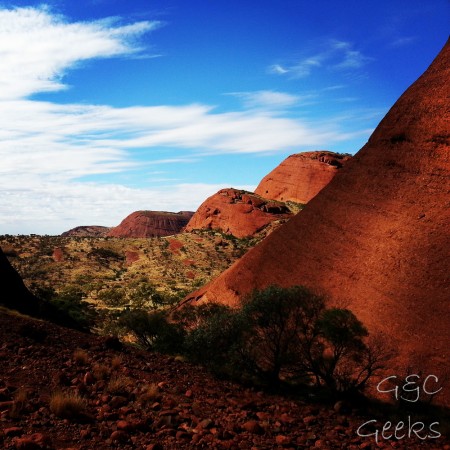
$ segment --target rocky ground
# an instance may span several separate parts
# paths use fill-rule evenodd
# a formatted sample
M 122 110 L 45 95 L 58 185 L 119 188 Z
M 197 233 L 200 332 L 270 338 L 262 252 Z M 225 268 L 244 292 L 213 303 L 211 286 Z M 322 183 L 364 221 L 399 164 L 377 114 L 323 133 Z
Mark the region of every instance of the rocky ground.
M 7 312 L 0 311 L 0 448 L 29 450 L 38 449 L 174 449 L 195 448 L 244 449 L 321 448 L 325 449 L 394 448 L 423 448 L 450 449 L 448 441 L 432 439 L 381 440 L 377 446 L 373 439 L 358 437 L 356 429 L 370 418 L 356 411 L 347 410 L 340 404 L 324 406 L 267 394 L 227 381 L 216 379 L 205 370 L 176 358 L 153 354 L 122 346 L 115 340 L 76 332 Z M 70 392 L 72 403 L 66 400 Z

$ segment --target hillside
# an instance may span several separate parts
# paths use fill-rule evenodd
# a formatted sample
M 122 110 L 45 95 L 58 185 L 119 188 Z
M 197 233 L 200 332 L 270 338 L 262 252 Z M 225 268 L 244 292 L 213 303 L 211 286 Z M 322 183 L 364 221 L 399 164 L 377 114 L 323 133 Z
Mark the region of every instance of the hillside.
M 88 302 L 101 309 L 121 308 L 128 304 L 139 302 L 149 305 L 149 300 L 145 301 L 145 293 L 154 289 L 169 301 L 174 301 L 199 286 L 220 274 L 252 246 L 254 241 L 237 239 L 220 233 L 201 231 L 169 237 L 155 238 L 137 238 L 34 236 L 0 236 L 0 247 L 4 249 L 12 265 L 20 274 L 26 285 L 34 290 L 52 290 L 64 294 L 79 293 Z M 5 282 L 13 279 L 3 269 Z
M 97 226 L 79 226 L 62 233 L 61 236 L 66 237 L 101 237 L 106 235 L 110 231 L 111 227 Z

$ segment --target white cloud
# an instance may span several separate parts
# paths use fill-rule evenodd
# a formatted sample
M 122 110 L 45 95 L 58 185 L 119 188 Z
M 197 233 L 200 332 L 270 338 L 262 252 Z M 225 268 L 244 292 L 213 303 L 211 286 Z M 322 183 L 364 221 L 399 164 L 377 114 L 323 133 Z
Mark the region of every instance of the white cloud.
M 298 104 L 304 97 L 287 93 L 268 90 L 260 90 L 262 91 L 246 92 L 235 92 L 227 94 L 234 96 L 242 100 L 243 104 L 247 108 L 265 109 L 272 110 L 287 108 Z
M 271 65 L 268 70 L 269 72 L 270 73 L 282 75 L 285 74 L 289 72 L 289 69 L 282 66 L 283 65 L 277 64 L 273 64 L 275 65 Z
M 358 50 L 354 50 L 351 43 L 334 39 L 332 39 L 320 45 L 318 49 L 312 54 L 299 60 L 288 63 L 283 65 L 279 63 L 271 65 L 268 70 L 271 74 L 286 75 L 292 78 L 305 78 L 309 76 L 316 70 L 321 68 L 327 70 L 345 70 L 358 69 L 362 67 L 372 59 L 364 55 Z
M 411 44 L 418 39 L 415 37 L 409 36 L 405 37 L 407 36 L 403 37 L 399 37 L 394 39 L 389 45 L 390 47 L 397 48 L 406 46 Z
M 112 19 L 89 22 L 67 23 L 64 18 L 53 14 L 45 7 L 35 8 L 0 9 L 0 58 L 2 65 L 0 72 L 0 99 L 15 99 L 25 97 L 37 92 L 61 90 L 65 88 L 62 80 L 64 71 L 78 63 L 85 60 L 137 53 L 140 49 L 136 44 L 136 38 L 160 26 L 160 22 L 143 21 L 128 25 L 120 26 Z

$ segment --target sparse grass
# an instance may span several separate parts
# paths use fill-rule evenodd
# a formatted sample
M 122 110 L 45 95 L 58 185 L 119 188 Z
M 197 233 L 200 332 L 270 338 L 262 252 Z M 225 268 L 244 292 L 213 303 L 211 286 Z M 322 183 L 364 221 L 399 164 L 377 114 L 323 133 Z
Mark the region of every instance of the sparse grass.
M 12 408 L 9 413 L 9 417 L 15 419 L 20 418 L 25 408 L 28 401 L 28 392 L 25 388 L 21 388 L 16 391 L 16 392 L 14 396 L 14 402 Z
M 141 395 L 140 398 L 141 403 L 145 404 L 150 403 L 156 401 L 161 398 L 161 394 L 159 388 L 156 383 L 151 383 L 144 391 Z
M 95 364 L 93 368 L 93 374 L 95 379 L 98 380 L 105 380 L 109 378 L 111 371 L 110 372 L 110 367 L 104 364 Z
M 87 407 L 87 401 L 78 395 L 78 394 L 70 392 L 66 393 L 61 391 L 57 391 L 51 396 L 50 403 L 50 409 L 52 413 L 61 418 L 71 419 L 83 417 L 85 415 Z
M 106 388 L 106 391 L 112 394 L 120 395 L 121 394 L 126 394 L 129 392 L 130 388 L 132 385 L 132 381 L 128 378 L 124 376 L 118 375 L 117 376 L 113 376 L 110 380 Z
M 74 360 L 77 365 L 86 365 L 89 361 L 89 356 L 87 352 L 84 350 L 79 348 L 75 350 L 73 356 Z

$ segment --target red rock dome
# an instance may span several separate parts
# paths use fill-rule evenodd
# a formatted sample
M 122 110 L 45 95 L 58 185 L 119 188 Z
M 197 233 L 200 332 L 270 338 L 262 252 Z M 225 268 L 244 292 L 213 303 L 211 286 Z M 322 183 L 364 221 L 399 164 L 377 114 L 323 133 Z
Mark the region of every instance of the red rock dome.
M 240 190 L 231 188 L 222 190 L 205 200 L 191 219 L 186 227 L 186 231 L 192 231 L 197 229 L 210 230 L 216 230 L 233 235 L 240 238 L 252 236 L 274 221 L 291 217 L 293 213 L 282 203 L 268 200 L 252 193 Z
M 272 171 L 262 179 L 255 191 L 255 193 L 266 198 L 281 201 L 291 201 L 306 204 L 322 190 L 332 179 L 345 164 L 351 159 L 351 155 L 344 155 L 327 151 L 315 151 L 295 154 L 288 157 Z
M 176 234 L 180 232 L 186 226 L 193 214 L 193 212 L 182 211 L 177 213 L 171 212 L 149 211 L 136 211 L 125 218 L 118 226 L 111 229 L 106 236 L 115 237 L 124 237 L 145 238 L 165 236 Z

